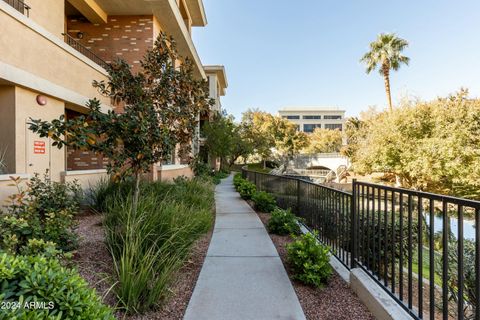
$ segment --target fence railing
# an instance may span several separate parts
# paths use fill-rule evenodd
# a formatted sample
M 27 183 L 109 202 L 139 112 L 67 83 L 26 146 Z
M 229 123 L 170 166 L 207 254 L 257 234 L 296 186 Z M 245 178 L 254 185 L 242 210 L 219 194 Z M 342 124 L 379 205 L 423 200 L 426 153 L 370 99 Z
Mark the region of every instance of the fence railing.
M 21 13 L 27 16 L 28 18 L 29 14 L 29 10 L 32 8 L 26 4 L 25 3 L 24 1 L 20 0 L 2 0 L 5 2 Z
M 74 38 L 68 34 L 66 33 L 61 34 L 65 36 L 65 42 L 73 48 L 97 64 L 104 68 L 107 68 L 108 64 L 94 53 Z
M 480 216 L 480 202 L 435 194 L 354 181 L 352 194 L 296 178 L 273 175 L 246 170 L 242 170 L 243 177 L 256 184 L 258 190 L 270 192 L 276 197 L 278 205 L 284 209 L 291 208 L 296 215 L 302 218 L 307 227 L 318 232 L 319 240 L 331 247 L 332 253 L 348 268 L 362 268 L 415 319 L 480 319 Z

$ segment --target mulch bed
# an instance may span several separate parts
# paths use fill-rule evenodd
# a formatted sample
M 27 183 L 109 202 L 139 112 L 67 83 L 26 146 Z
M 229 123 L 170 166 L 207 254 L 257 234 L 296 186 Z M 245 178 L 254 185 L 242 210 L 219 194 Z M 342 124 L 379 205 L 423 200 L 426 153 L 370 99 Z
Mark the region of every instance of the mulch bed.
M 78 225 L 77 232 L 80 237 L 79 248 L 74 254 L 73 261 L 78 269 L 82 277 L 86 279 L 91 287 L 95 288 L 106 304 L 113 306 L 117 304 L 115 295 L 109 290 L 111 286 L 111 282 L 108 278 L 112 273 L 113 263 L 104 240 L 104 231 L 102 225 L 102 215 L 90 213 L 82 215 L 77 218 Z M 178 272 L 170 288 L 171 292 L 171 296 L 164 302 L 160 310 L 149 312 L 145 314 L 124 317 L 123 312 L 117 312 L 117 317 L 122 319 L 137 320 L 152 320 L 156 319 L 169 320 L 179 320 L 183 318 L 185 312 L 197 280 L 209 245 L 213 229 L 196 241 L 192 248 L 191 255 L 184 265 Z
M 375 319 L 358 297 L 349 287 L 347 283 L 335 272 L 333 274 L 328 283 L 322 288 L 314 288 L 292 279 L 292 272 L 286 262 L 286 252 L 285 245 L 294 240 L 289 236 L 282 236 L 269 234 L 291 279 L 294 288 L 306 317 L 310 320 L 318 319 L 327 320 L 336 320 Z M 270 214 L 256 212 L 265 226 L 270 217 Z

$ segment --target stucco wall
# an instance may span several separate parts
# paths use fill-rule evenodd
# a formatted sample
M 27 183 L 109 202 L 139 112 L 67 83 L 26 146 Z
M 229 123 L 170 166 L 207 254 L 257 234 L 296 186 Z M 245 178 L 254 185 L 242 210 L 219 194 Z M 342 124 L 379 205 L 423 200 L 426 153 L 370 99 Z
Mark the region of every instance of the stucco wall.
M 0 86 L 0 157 L 3 156 L 6 168 L 0 168 L 9 173 L 15 173 L 15 128 L 15 86 Z
M 21 16 L 17 19 L 14 15 L 10 15 L 0 10 L 0 24 L 1 28 L 0 45 L 0 61 L 26 71 L 33 75 L 49 81 L 54 84 L 58 85 L 89 98 L 97 97 L 106 105 L 110 105 L 110 100 L 100 95 L 92 85 L 92 80 L 106 80 L 105 72 L 99 67 L 95 65 L 95 68 L 88 64 L 92 62 L 59 39 L 54 39 L 52 34 L 47 34 L 38 27 L 36 30 L 32 29 L 34 25 L 26 25 L 30 20 Z M 77 54 L 81 59 L 74 55 Z
M 80 185 L 83 190 L 87 190 L 93 187 L 103 179 L 108 179 L 108 175 L 105 170 L 87 170 L 83 171 L 70 171 L 62 173 L 62 182 L 72 182 L 76 180 Z
M 65 171 L 65 150 L 50 146 L 51 142 L 47 139 L 41 138 L 31 132 L 28 128 L 27 122 L 31 118 L 35 119 L 50 120 L 57 118 L 64 113 L 65 103 L 52 97 L 48 97 L 47 104 L 43 106 L 38 105 L 36 101 L 37 93 L 20 87 L 15 87 L 16 99 L 15 126 L 16 141 L 15 142 L 16 173 L 32 173 L 37 172 L 41 174 L 45 172 L 45 169 L 50 169 L 52 180 L 56 181 L 60 181 L 60 172 Z M 45 142 L 45 154 L 34 154 L 34 141 L 41 141 Z
M 62 33 L 64 32 L 65 0 L 29 0 L 25 2 L 31 7 L 29 14 L 29 18 L 33 20 L 40 25 L 56 36 L 62 38 Z
M 157 175 L 158 180 L 163 181 L 167 181 L 165 182 L 172 181 L 176 178 L 182 176 L 184 176 L 188 178 L 193 178 L 194 176 L 193 172 L 189 166 L 178 166 L 178 168 L 174 169 L 162 168 L 164 169 L 158 170 L 158 177 Z

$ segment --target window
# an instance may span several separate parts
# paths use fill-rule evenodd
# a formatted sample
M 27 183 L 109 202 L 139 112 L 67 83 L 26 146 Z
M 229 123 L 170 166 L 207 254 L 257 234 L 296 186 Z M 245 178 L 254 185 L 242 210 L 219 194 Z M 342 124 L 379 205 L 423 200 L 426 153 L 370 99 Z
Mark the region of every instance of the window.
M 303 126 L 304 130 L 303 131 L 307 133 L 311 133 L 317 128 L 321 128 L 321 125 L 319 124 L 304 124 Z
M 320 120 L 321 118 L 321 116 L 319 115 L 307 115 L 303 116 L 303 120 L 304 119 Z
M 324 119 L 332 119 L 330 120 L 342 119 L 342 116 L 340 115 L 326 115 L 325 114 Z
M 342 126 L 343 128 L 342 124 L 325 124 L 325 129 L 328 129 L 333 130 L 337 129 L 341 131 L 342 131 Z
M 284 119 L 296 120 L 300 119 L 300 116 L 296 115 L 286 115 L 288 116 L 283 116 Z

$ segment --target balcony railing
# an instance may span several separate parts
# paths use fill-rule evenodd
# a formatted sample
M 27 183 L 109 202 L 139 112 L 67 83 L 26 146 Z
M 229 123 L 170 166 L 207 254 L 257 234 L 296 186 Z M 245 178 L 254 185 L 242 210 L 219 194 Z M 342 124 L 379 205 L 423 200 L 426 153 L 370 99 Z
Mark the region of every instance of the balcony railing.
M 29 10 L 32 8 L 26 4 L 21 0 L 2 0 L 14 8 L 21 13 L 27 16 L 28 18 L 29 14 Z
M 69 45 L 88 58 L 97 64 L 106 69 L 108 65 L 104 60 L 99 57 L 94 53 L 74 38 L 69 35 L 65 33 L 62 33 L 65 37 L 65 42 Z

